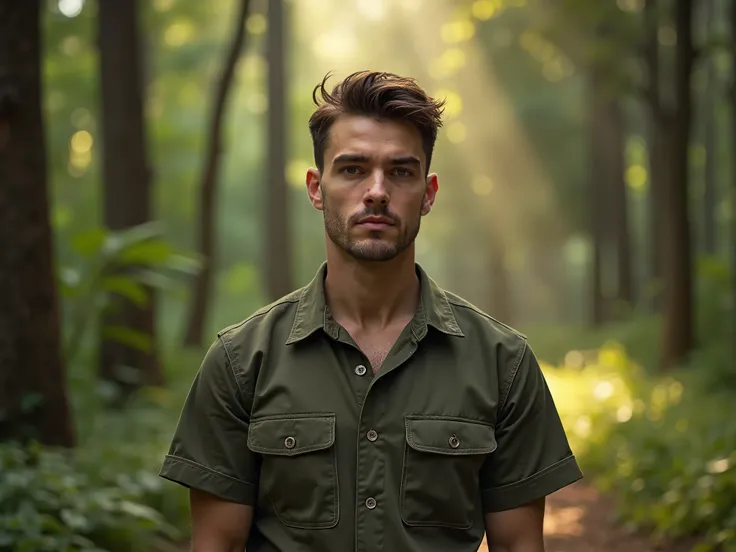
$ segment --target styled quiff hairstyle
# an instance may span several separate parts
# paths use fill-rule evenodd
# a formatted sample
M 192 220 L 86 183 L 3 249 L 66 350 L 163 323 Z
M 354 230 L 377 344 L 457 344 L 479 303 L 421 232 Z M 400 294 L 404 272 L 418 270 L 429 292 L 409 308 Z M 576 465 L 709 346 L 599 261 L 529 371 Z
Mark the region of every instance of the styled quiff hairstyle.
M 312 138 L 315 162 L 321 173 L 324 167 L 324 154 L 328 144 L 329 133 L 332 125 L 339 116 L 343 114 L 373 117 L 379 120 L 393 120 L 412 124 L 419 132 L 422 138 L 428 173 L 437 136 L 438 130 L 442 125 L 442 118 L 445 102 L 429 97 L 413 79 L 385 72 L 361 71 L 352 74 L 334 86 L 331 92 L 327 90 L 326 83 L 330 75 L 329 72 L 313 91 L 313 101 L 318 107 L 309 119 L 309 127 Z

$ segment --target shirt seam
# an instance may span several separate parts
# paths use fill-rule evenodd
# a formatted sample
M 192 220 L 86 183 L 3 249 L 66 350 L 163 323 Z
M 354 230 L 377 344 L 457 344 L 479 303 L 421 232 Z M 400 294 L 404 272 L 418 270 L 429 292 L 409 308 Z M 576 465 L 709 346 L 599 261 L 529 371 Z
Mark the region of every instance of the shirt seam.
M 506 324 L 471 304 L 467 304 L 463 302 L 455 300 L 443 290 L 445 294 L 447 301 L 451 306 L 468 310 L 491 322 L 495 323 L 499 325 L 516 337 L 523 340 L 526 340 L 526 336 L 516 329 Z
M 254 484 L 249 482 L 244 481 L 224 473 L 220 472 L 209 467 L 192 460 L 173 454 L 169 454 L 165 456 L 172 460 L 182 462 L 198 468 L 205 471 L 215 475 L 221 477 L 234 481 L 240 484 L 250 486 L 254 486 Z
M 248 404 L 250 400 L 252 400 L 243 388 L 235 371 L 233 360 L 228 345 L 225 340 L 223 335 L 218 338 L 218 339 L 225 354 L 227 367 L 229 372 L 232 376 L 236 384 L 240 398 L 244 406 Z
M 526 340 L 523 340 L 514 360 L 513 367 L 509 375 L 506 379 L 503 391 L 499 401 L 498 411 L 502 412 L 515 381 L 522 360 L 528 348 L 528 344 Z

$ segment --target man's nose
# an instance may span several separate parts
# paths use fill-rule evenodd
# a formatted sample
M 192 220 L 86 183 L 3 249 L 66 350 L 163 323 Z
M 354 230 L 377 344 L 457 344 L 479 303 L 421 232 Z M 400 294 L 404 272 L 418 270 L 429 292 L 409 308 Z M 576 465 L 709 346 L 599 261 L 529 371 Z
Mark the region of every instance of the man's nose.
M 369 204 L 388 204 L 390 197 L 386 185 L 384 174 L 382 170 L 375 170 L 372 174 L 369 187 L 364 196 L 364 203 Z

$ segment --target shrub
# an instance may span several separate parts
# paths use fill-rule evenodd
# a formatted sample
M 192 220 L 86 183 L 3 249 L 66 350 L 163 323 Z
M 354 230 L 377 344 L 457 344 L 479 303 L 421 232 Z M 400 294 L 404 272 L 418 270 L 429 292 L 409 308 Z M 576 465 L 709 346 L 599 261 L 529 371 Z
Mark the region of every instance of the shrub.
M 546 366 L 545 370 L 573 446 L 586 472 L 603 491 L 611 491 L 618 498 L 620 519 L 632 528 L 652 530 L 656 537 L 667 539 L 693 535 L 705 537 L 698 550 L 735 550 L 736 534 L 736 419 L 732 416 L 734 400 L 732 391 L 714 392 L 710 385 L 711 375 L 695 367 L 666 378 L 647 378 L 618 345 L 608 344 L 595 356 L 586 362 L 581 354 L 570 353 L 566 364 L 557 368 Z
M 127 476 L 124 480 L 111 481 L 93 472 L 84 471 L 69 453 L 47 450 L 37 445 L 23 447 L 7 443 L 0 445 L 0 471 L 4 475 L 0 480 L 0 552 L 111 552 L 150 549 L 153 542 L 164 545 L 179 533 L 164 520 L 162 514 L 144 502 L 150 489 L 150 475 L 144 472 Z

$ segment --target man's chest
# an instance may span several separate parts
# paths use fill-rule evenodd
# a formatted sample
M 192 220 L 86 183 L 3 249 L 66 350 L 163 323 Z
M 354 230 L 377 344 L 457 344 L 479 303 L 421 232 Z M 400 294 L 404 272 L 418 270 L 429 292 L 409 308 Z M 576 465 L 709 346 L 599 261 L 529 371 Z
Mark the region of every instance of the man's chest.
M 439 346 L 424 349 L 407 343 L 406 349 L 399 344 L 387 357 L 380 371 L 374 375 L 367 365 L 367 356 L 355 347 L 325 350 L 301 349 L 261 368 L 255 389 L 248 442 L 249 449 L 261 455 L 260 483 L 264 493 L 262 507 L 273 512 L 284 522 L 300 528 L 326 528 L 334 526 L 341 517 L 369 515 L 374 508 L 409 525 L 467 528 L 477 510 L 478 470 L 496 447 L 494 431 L 498 383 L 489 375 L 495 370 L 482 368 L 451 348 Z
M 380 411 L 382 416 L 393 417 L 417 413 L 466 415 L 494 423 L 499 394 L 497 371 L 492 361 L 467 352 L 446 342 L 424 343 L 393 341 L 387 336 L 381 339 L 363 340 L 353 345 L 342 343 L 323 343 L 283 350 L 263 359 L 253 393 L 252 417 L 301 412 L 331 412 L 357 420 L 360 414 L 369 415 Z M 369 368 L 381 365 L 376 374 Z

